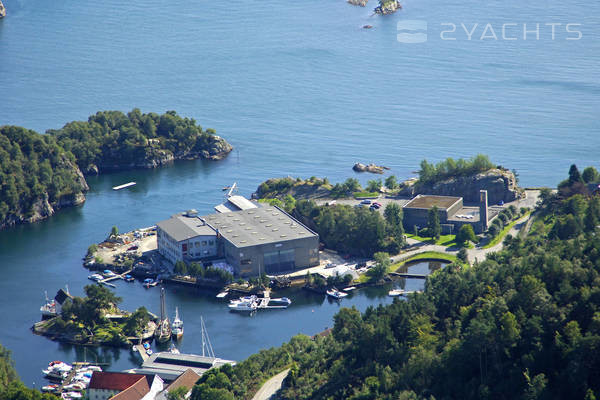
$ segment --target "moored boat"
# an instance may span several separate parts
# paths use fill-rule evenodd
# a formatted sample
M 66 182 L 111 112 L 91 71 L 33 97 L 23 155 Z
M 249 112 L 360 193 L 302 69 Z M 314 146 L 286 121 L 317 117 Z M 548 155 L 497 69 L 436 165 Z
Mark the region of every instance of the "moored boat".
M 174 320 L 173 321 L 171 325 L 172 334 L 176 339 L 180 339 L 183 336 L 184 330 L 183 326 L 183 322 L 180 318 L 178 312 L 178 308 L 176 307 Z
M 281 297 L 283 298 L 269 298 L 268 306 L 282 306 L 286 307 L 290 305 L 292 302 L 289 298 L 285 297 Z
M 45 294 L 45 300 L 46 300 L 44 305 L 40 307 L 40 310 L 42 314 L 42 319 L 54 317 L 57 315 L 56 307 L 56 303 L 54 299 L 50 300 L 47 295 L 47 291 Z
M 161 312 L 160 321 L 157 328 L 155 332 L 155 337 L 158 343 L 164 343 L 170 340 L 172 335 L 171 326 L 168 317 L 166 313 L 165 298 L 165 293 L 164 288 L 161 287 L 160 297 L 161 303 Z
M 251 296 L 250 298 L 241 298 L 237 300 L 232 300 L 228 306 L 230 311 L 245 312 L 250 312 L 255 311 L 258 307 L 257 301 L 255 297 Z
M 404 290 L 400 289 L 393 289 L 388 292 L 388 296 L 394 297 L 401 296 L 407 293 Z
M 335 288 L 332 288 L 326 291 L 327 295 L 337 300 L 341 299 L 344 297 L 348 296 L 348 293 L 345 293 L 340 291 Z

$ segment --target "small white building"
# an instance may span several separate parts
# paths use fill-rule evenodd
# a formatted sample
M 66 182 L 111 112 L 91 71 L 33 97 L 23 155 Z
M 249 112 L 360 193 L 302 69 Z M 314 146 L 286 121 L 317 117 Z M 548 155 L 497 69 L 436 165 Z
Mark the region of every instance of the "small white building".
M 202 219 L 198 217 L 196 210 L 190 210 L 184 213 L 173 215 L 171 218 L 157 223 L 157 240 L 158 250 L 161 255 L 174 264 L 178 261 L 183 261 L 187 262 L 217 256 L 217 232 Z

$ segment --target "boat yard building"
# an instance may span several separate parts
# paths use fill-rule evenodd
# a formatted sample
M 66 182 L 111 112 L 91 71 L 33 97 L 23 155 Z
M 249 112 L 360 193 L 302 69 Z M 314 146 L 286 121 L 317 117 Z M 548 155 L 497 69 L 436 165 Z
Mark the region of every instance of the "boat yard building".
M 157 243 L 159 253 L 172 263 L 174 264 L 178 261 L 183 261 L 188 262 L 217 256 L 217 235 L 215 230 L 199 219 L 195 210 L 190 210 L 185 213 L 177 214 L 166 220 L 157 223 Z
M 319 236 L 277 206 L 266 206 L 220 212 L 199 217 L 194 210 L 172 216 L 170 219 L 157 223 L 157 241 L 159 253 L 173 264 L 178 261 L 211 260 L 222 258 L 232 267 L 236 276 L 256 276 L 261 273 L 272 274 L 287 272 L 319 265 Z
M 415 226 L 421 229 L 427 226 L 429 216 L 429 212 L 433 207 L 437 207 L 439 219 L 442 229 L 442 233 L 447 234 L 457 233 L 461 226 L 468 224 L 472 225 L 475 233 L 481 233 L 488 229 L 490 214 L 488 209 L 487 196 L 487 191 L 481 189 L 480 194 L 480 202 L 478 206 L 464 206 L 462 197 L 430 195 L 418 195 L 403 206 L 403 223 L 404 227 L 407 232 L 413 232 Z
M 319 236 L 284 211 L 275 206 L 267 206 L 235 212 L 213 214 L 201 217 L 218 232 L 220 250 L 229 264 L 233 266 L 236 273 L 242 276 L 255 276 L 261 273 L 272 274 L 291 271 L 319 265 Z

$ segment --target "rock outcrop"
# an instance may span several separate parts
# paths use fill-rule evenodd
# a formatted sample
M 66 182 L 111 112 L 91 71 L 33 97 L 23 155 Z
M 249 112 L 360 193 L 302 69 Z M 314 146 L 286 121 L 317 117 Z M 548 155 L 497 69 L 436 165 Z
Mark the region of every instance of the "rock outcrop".
M 378 166 L 374 164 L 372 164 L 366 165 L 361 163 L 357 163 L 353 166 L 353 170 L 357 172 L 368 172 L 372 173 L 383 174 L 385 169 L 386 170 L 390 168 L 383 166 Z
M 347 1 L 349 4 L 363 7 L 367 6 L 368 0 L 347 0 Z
M 507 202 L 515 200 L 522 195 L 522 189 L 518 188 L 515 176 L 511 171 L 497 169 L 493 169 L 488 171 L 471 176 L 453 178 L 446 180 L 430 184 L 423 184 L 418 181 L 414 182 L 405 182 L 406 186 L 400 195 L 409 196 L 414 196 L 418 194 L 427 194 L 453 196 L 458 196 L 463 198 L 466 203 L 477 203 L 479 200 L 479 190 L 487 190 L 489 204 L 496 204 L 502 201 Z
M 385 15 L 391 14 L 397 11 L 402 8 L 402 7 L 399 1 L 395 0 L 389 0 L 384 2 L 380 2 L 380 5 L 375 8 L 374 12 L 378 14 Z
M 75 180 L 78 191 L 74 193 L 62 195 L 54 201 L 50 201 L 48 193 L 45 193 L 31 205 L 31 209 L 27 210 L 22 209 L 8 214 L 3 220 L 0 220 L 0 229 L 19 224 L 37 222 L 52 216 L 58 209 L 79 205 L 85 203 L 85 197 L 84 193 L 88 191 L 89 187 L 82 173 L 78 167 L 66 158 L 63 162 L 77 175 Z
M 0 19 L 6 16 L 6 10 L 1 0 L 0 1 Z

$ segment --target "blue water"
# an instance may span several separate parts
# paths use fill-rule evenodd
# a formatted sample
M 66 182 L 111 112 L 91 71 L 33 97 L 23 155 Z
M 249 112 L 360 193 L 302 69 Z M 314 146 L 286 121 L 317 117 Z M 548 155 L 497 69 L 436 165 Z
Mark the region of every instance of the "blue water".
M 0 22 L 0 124 L 18 124 L 41 132 L 105 109 L 156 111 L 176 110 L 225 136 L 236 148 L 222 163 L 183 162 L 155 171 L 130 171 L 89 179 L 91 189 L 85 206 L 63 211 L 44 222 L 0 232 L 0 309 L 3 319 L 0 342 L 12 350 L 19 374 L 27 384 L 40 383 L 40 369 L 51 359 L 99 358 L 111 361 L 115 370 L 137 364 L 126 352 L 103 350 L 85 352 L 31 335 L 29 328 L 38 317 L 44 289 L 52 293 L 66 284 L 78 295 L 88 281 L 80 260 L 90 243 L 102 240 L 113 224 L 123 231 L 152 224 L 178 211 L 193 207 L 206 214 L 223 198 L 220 188 L 237 180 L 241 194 L 249 195 L 263 179 L 274 176 L 327 176 L 334 182 L 354 175 L 350 168 L 357 161 L 385 164 L 400 178 L 410 177 L 423 157 L 435 162 L 446 157 L 469 157 L 480 152 L 489 154 L 495 162 L 518 170 L 523 185 L 554 185 L 565 176 L 570 163 L 598 166 L 597 148 L 600 143 L 600 4 L 596 2 L 547 0 L 542 2 L 405 0 L 403 12 L 387 17 L 371 16 L 370 8 L 349 7 L 343 0 L 290 2 L 267 0 L 252 3 L 207 1 L 79 1 L 4 0 L 9 15 Z M 169 288 L 168 307 L 180 306 L 187 327 L 182 350 L 200 351 L 194 338 L 200 314 L 204 314 L 217 354 L 239 360 L 260 349 L 280 344 L 297 332 L 313 334 L 332 324 L 331 317 L 339 305 L 298 294 L 298 308 L 275 314 L 260 314 L 251 319 L 229 314 L 208 295 Z M 144 305 L 157 312 L 158 292 L 120 283 L 117 289 L 126 309 Z M 427 42 L 410 44 L 397 42 L 397 24 L 406 20 L 427 21 Z M 361 308 L 390 301 L 381 292 L 362 292 L 345 303 Z M 580 24 L 581 40 L 567 40 L 566 24 Z M 132 180 L 139 182 L 134 188 L 113 193 L 111 186 Z M 532 32 L 522 41 L 524 22 L 530 30 L 540 23 L 540 40 Z M 454 40 L 442 40 L 440 34 L 450 26 L 455 24 Z M 480 40 L 488 23 L 499 39 Z M 508 24 L 506 34 L 519 40 L 501 40 L 503 24 Z M 548 23 L 559 23 L 553 41 Z M 477 24 L 469 41 L 461 24 L 469 31 Z

